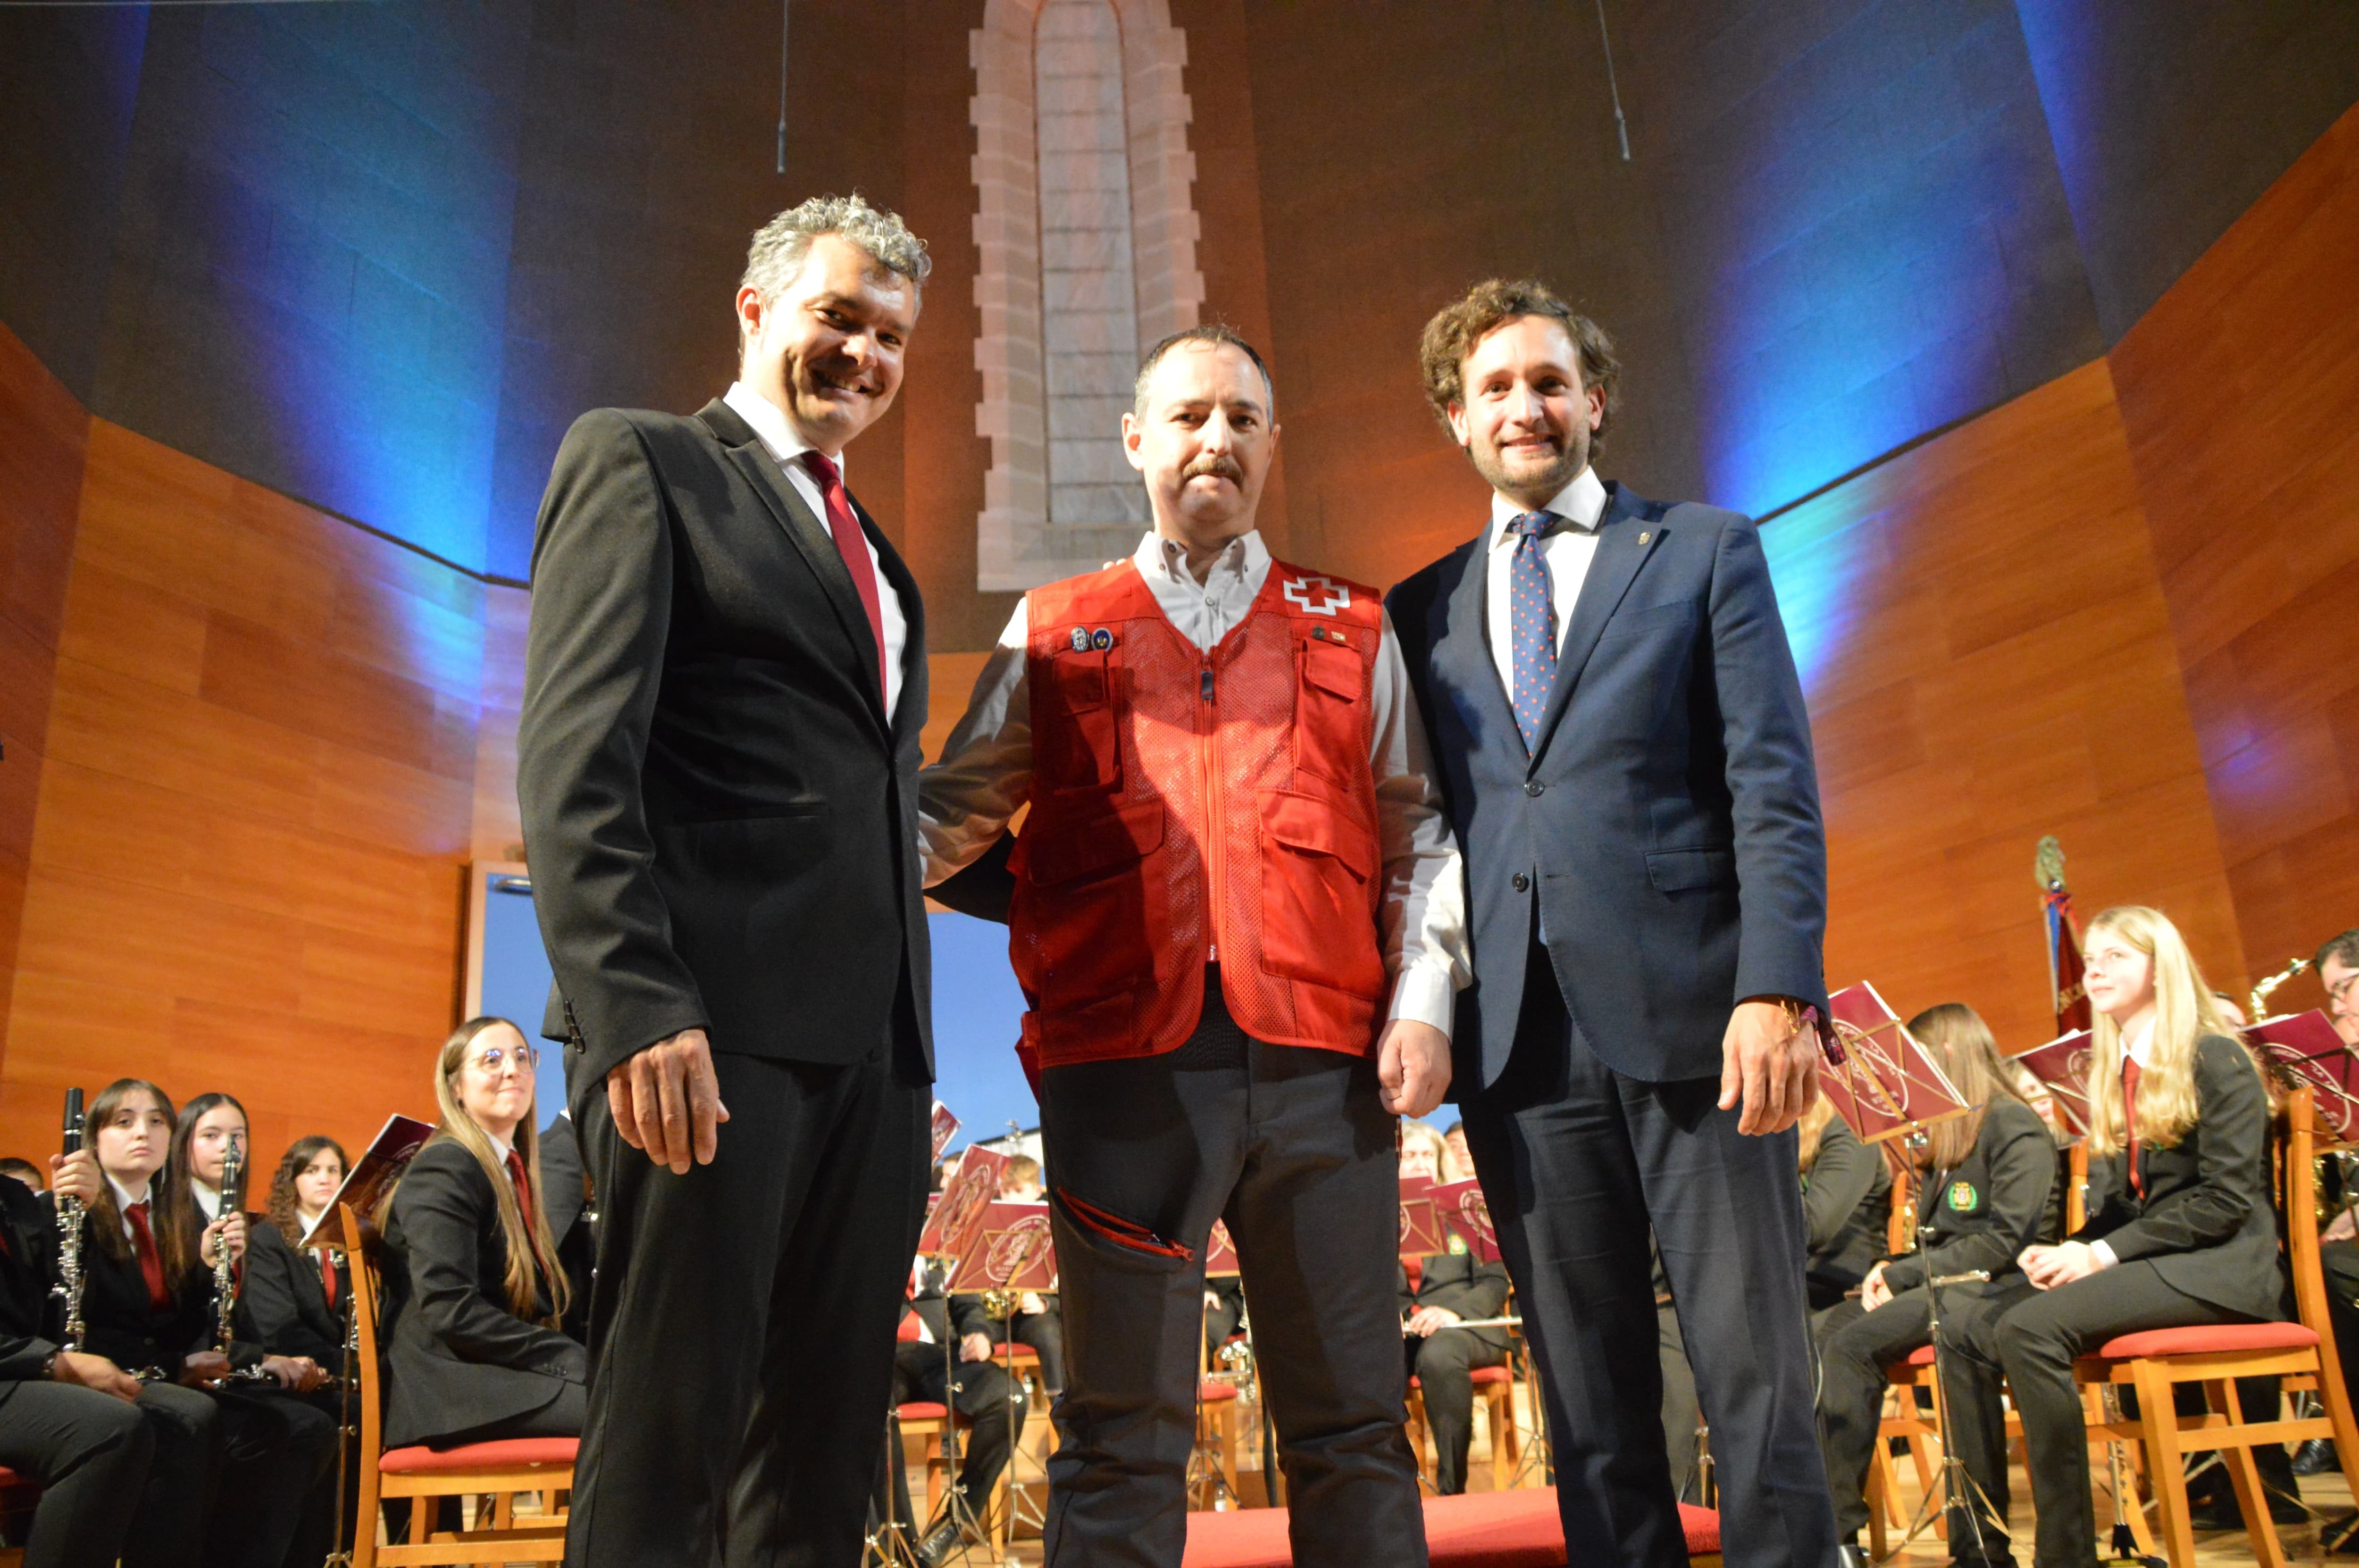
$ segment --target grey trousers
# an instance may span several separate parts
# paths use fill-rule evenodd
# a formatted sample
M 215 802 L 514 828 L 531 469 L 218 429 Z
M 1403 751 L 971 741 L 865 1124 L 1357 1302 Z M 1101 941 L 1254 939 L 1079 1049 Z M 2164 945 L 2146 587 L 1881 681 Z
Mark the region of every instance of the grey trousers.
M 1060 1445 L 1051 1459 L 1045 1568 L 1179 1568 L 1186 1541 L 1186 1469 L 1194 1434 L 1206 1239 L 1215 1218 L 1226 1218 L 1254 1309 L 1256 1348 L 1288 1487 L 1293 1560 L 1303 1568 L 1426 1568 L 1416 1466 L 1404 1433 L 1406 1384 L 1397 1295 L 1397 1176 L 1393 1119 L 1380 1106 L 1373 1058 L 1253 1043 L 1237 1033 L 1212 985 L 1198 1035 L 1168 1055 L 1052 1067 L 1041 1074 L 1039 1094 L 1066 1339 L 1066 1385 L 1053 1410 Z

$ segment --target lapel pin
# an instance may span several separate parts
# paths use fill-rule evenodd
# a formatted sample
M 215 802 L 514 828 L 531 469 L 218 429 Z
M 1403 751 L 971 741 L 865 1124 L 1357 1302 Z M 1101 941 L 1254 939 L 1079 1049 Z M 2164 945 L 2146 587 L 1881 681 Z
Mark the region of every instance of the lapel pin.
M 1077 626 L 1071 631 L 1070 639 L 1071 649 L 1077 653 L 1089 651 L 1091 644 L 1090 633 L 1086 629 Z
M 1090 643 L 1093 647 L 1100 651 L 1110 649 L 1114 644 L 1114 635 L 1110 629 L 1102 627 L 1097 629 L 1091 634 Z
M 1642 546 L 1648 544 L 1653 535 L 1648 532 L 1643 532 L 1638 535 L 1637 543 Z

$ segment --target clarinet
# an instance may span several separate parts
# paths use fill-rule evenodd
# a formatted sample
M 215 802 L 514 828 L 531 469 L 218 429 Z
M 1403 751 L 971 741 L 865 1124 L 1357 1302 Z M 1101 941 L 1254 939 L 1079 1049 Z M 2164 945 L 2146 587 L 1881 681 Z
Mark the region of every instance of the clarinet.
M 233 1318 L 236 1303 L 237 1286 L 234 1265 L 223 1235 L 217 1242 L 217 1258 L 213 1267 L 216 1310 L 216 1348 L 225 1355 L 230 1350 L 234 1336 Z M 233 1142 L 224 1153 L 220 1189 L 222 1219 L 243 1210 L 243 1163 L 239 1151 Z
M 66 1352 L 79 1352 L 85 1334 L 82 1247 L 84 1228 L 82 1201 L 69 1195 L 61 1195 L 55 1204 L 59 1236 L 59 1278 L 51 1292 L 62 1303 L 63 1325 L 61 1346 Z M 83 1147 L 85 1123 L 83 1089 L 76 1087 L 66 1090 L 61 1152 L 71 1157 Z

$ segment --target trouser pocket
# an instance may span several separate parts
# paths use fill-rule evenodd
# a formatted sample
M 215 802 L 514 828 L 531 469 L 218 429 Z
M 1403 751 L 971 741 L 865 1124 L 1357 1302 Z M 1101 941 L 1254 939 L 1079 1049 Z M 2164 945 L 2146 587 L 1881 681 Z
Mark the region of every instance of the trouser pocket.
M 1163 1238 L 1147 1227 L 1085 1201 L 1060 1185 L 1052 1189 L 1052 1196 L 1073 1223 L 1097 1236 L 1128 1250 L 1150 1256 L 1187 1261 L 1195 1258 L 1193 1249 L 1181 1243 Z

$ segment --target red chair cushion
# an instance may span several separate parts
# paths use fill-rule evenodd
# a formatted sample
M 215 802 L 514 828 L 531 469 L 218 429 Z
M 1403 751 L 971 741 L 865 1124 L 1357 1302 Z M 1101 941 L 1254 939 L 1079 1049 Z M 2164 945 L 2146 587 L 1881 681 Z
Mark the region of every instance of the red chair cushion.
M 1428 1551 L 1433 1568 L 1563 1568 L 1567 1555 L 1554 1488 L 1540 1487 L 1426 1498 L 1424 1504 Z M 1286 1509 L 1190 1513 L 1183 1568 L 1290 1568 L 1291 1557 Z M 1680 1514 L 1690 1555 L 1716 1553 L 1720 1549 L 1719 1517 L 1711 1511 L 1681 1505 Z
M 1038 1363 L 1038 1357 L 1037 1350 L 1029 1346 L 1003 1342 L 995 1346 L 993 1349 L 994 1358 L 1005 1361 L 1011 1360 L 1016 1364 Z
M 390 1450 L 382 1454 L 379 1468 L 385 1474 L 423 1474 L 532 1465 L 571 1465 L 575 1462 L 580 1440 L 564 1437 L 514 1439 L 466 1444 L 443 1451 L 419 1445 Z
M 1912 1367 L 1926 1367 L 1933 1365 L 1935 1357 L 1934 1348 L 1930 1344 L 1913 1350 L 1901 1361 L 1901 1365 Z
M 1234 1400 L 1238 1397 L 1238 1388 L 1233 1383 L 1207 1380 L 1200 1386 L 1200 1398 L 1206 1402 L 1216 1402 Z
M 1471 1381 L 1477 1385 L 1510 1382 L 1512 1375 L 1504 1365 L 1473 1368 L 1470 1373 Z
M 2309 1348 L 2317 1346 L 2318 1336 L 2299 1323 L 2256 1323 L 2167 1328 L 2137 1332 L 2116 1336 L 2089 1352 L 2093 1358 L 2112 1360 L 2245 1350 Z

